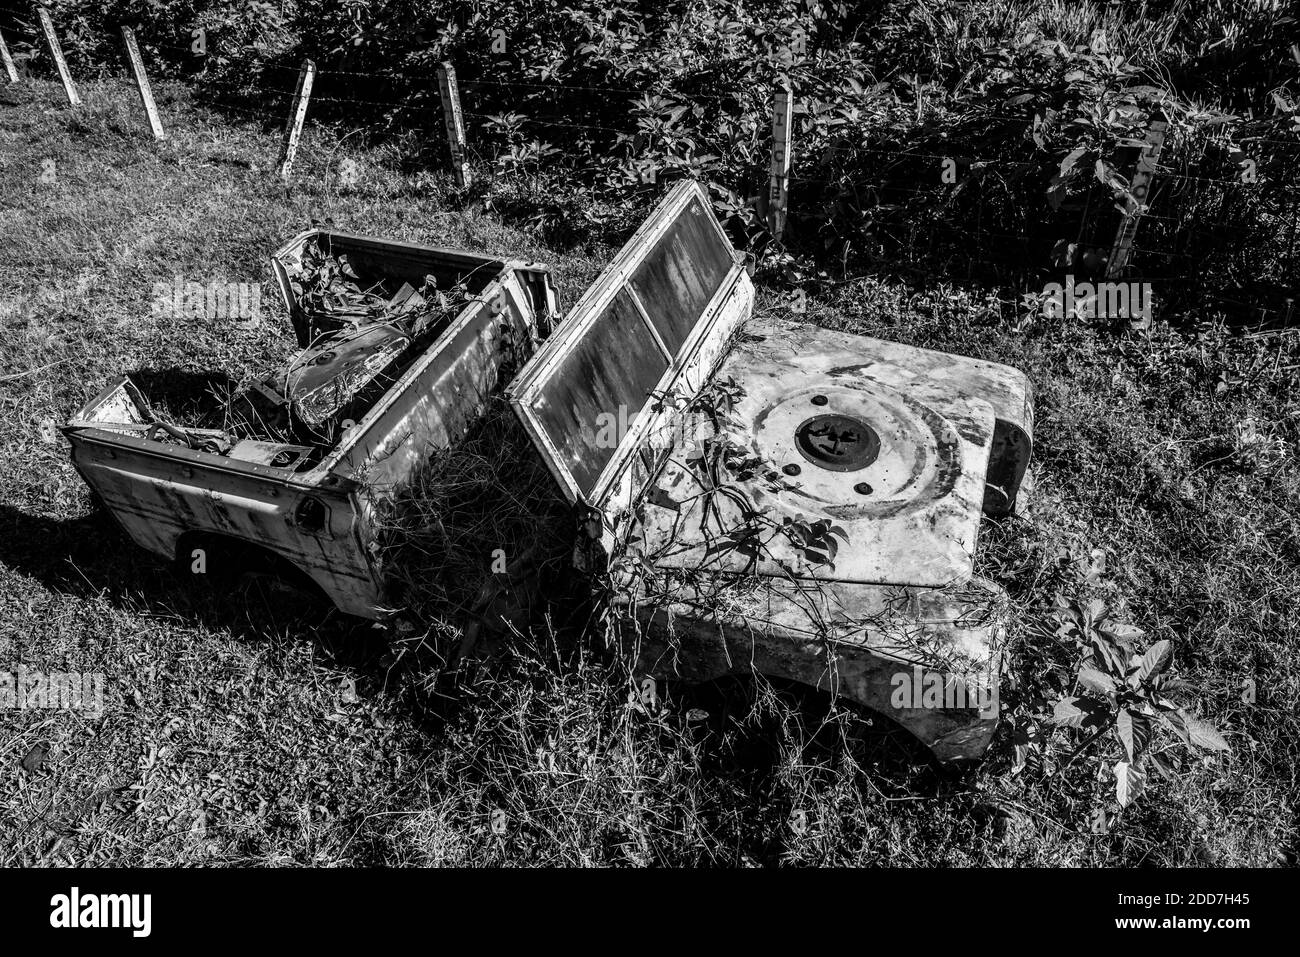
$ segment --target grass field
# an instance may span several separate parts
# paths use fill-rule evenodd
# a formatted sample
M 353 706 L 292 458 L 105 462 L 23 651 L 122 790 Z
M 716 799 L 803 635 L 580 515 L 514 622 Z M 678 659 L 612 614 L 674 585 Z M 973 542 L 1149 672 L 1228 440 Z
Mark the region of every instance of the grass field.
M 54 428 L 120 372 L 245 372 L 283 354 L 291 341 L 266 254 L 316 217 L 355 231 L 543 261 L 552 265 L 564 304 L 572 304 L 613 250 L 544 247 L 526 228 L 459 201 L 443 172 L 412 173 L 397 152 L 361 148 L 311 127 L 289 192 L 270 175 L 278 133 L 196 105 L 179 85 L 157 90 L 170 139 L 150 142 L 133 91 L 119 83 L 85 84 L 83 108 L 69 110 L 56 83 L 33 81 L 0 92 L 0 448 L 0 667 L 104 672 L 108 683 L 105 713 L 0 711 L 0 865 L 490 865 L 494 864 L 1265 865 L 1296 863 L 1300 741 L 1300 495 L 1296 336 L 1234 337 L 1210 324 L 1133 339 L 1075 322 L 1026 318 L 988 292 L 940 282 L 921 288 L 871 278 L 811 295 L 808 318 L 820 324 L 1009 363 L 1026 371 L 1036 386 L 1035 495 L 1029 517 L 986 526 L 978 564 L 1014 598 L 1010 715 L 986 762 L 964 775 L 939 774 L 895 737 L 824 696 L 759 680 L 669 690 L 660 707 L 644 710 L 598 636 L 558 605 L 530 634 L 452 684 L 430 680 L 419 633 L 393 635 L 254 590 L 206 591 L 136 549 L 92 502 Z M 1068 735 L 1015 771 L 1011 727 L 1050 707 L 1071 654 L 1057 639 L 1050 605 L 1058 597 L 1102 599 L 1121 618 L 1173 643 L 1192 709 L 1224 732 L 1231 754 L 1196 758 L 1161 740 L 1176 772 L 1117 815 L 1109 769 L 1120 748 L 1108 735 L 1077 754 Z M 264 321 L 236 327 L 151 314 L 153 283 L 177 277 L 263 284 Z M 341 157 L 356 163 L 357 184 L 345 188 L 336 173 Z

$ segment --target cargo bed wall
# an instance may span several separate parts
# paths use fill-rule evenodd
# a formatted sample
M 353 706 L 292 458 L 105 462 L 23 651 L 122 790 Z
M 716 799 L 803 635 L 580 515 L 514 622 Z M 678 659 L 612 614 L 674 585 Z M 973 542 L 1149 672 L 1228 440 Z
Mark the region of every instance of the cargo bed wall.
M 505 262 L 445 248 L 429 247 L 338 232 L 311 230 L 295 236 L 272 255 L 272 267 L 300 344 L 304 347 L 308 346 L 307 318 L 296 300 L 291 283 L 301 270 L 304 256 L 309 248 L 317 248 L 334 256 L 345 256 L 364 284 L 386 281 L 394 292 L 404 281 L 419 289 L 429 274 L 435 276 L 439 289 L 446 291 L 463 282 L 470 295 L 477 295 L 502 274 L 507 267 Z
M 322 466 L 337 475 L 359 480 L 378 497 L 390 497 L 418 471 L 435 449 L 447 447 L 462 436 L 484 409 L 490 395 L 532 353 L 538 333 L 538 311 L 548 315 L 555 309 L 555 295 L 546 271 L 513 268 L 484 290 L 480 300 L 465 308 L 437 343 L 413 366 L 357 426 L 358 437 L 346 440 Z

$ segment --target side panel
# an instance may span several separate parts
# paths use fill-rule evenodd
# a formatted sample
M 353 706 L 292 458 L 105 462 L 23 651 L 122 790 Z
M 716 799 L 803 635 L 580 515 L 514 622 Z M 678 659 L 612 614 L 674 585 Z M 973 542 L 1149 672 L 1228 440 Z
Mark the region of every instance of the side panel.
M 856 701 L 893 720 L 919 739 L 942 762 L 979 759 L 992 741 L 1000 710 L 998 695 L 1007 608 L 1006 594 L 994 583 L 976 578 L 959 587 L 935 589 L 837 583 L 828 583 L 816 589 L 796 588 L 778 579 L 766 579 L 756 588 L 742 579 L 710 578 L 678 583 L 670 595 L 629 594 L 617 605 L 619 632 L 640 673 L 662 678 L 707 681 L 729 674 L 757 673 L 792 680 Z M 944 700 L 926 702 L 921 691 L 932 677 Z M 910 693 L 898 695 L 906 682 Z
M 613 530 L 632 507 L 682 439 L 683 420 L 673 401 L 665 401 L 659 411 L 645 413 L 644 439 L 637 454 L 626 459 L 614 474 L 601 499 L 591 504 L 602 513 L 601 541 L 597 554 L 580 554 L 580 561 L 597 569 L 614 550 Z M 689 351 L 673 374 L 670 383 L 664 387 L 667 394 L 682 399 L 692 399 L 711 378 L 724 358 L 733 336 L 752 312 L 755 292 L 752 283 L 743 270 L 736 268 L 733 280 L 701 323 L 697 348 Z
M 329 468 L 333 474 L 362 482 L 369 492 L 381 498 L 390 497 L 421 468 L 435 449 L 447 447 L 462 436 L 482 413 L 491 394 L 534 351 L 538 324 L 532 306 L 534 299 L 517 270 L 509 270 L 502 280 L 489 286 L 478 303 L 462 313 L 436 346 L 403 377 L 357 427 L 361 431 Z
M 342 611 L 375 618 L 380 595 L 360 539 L 355 508 L 347 492 L 318 490 L 250 476 L 206 464 L 202 453 L 160 454 L 123 444 L 137 442 L 92 429 L 70 430 L 73 462 L 85 480 L 101 497 L 130 537 L 140 546 L 164 558 L 173 558 L 178 538 L 186 532 L 208 532 L 256 545 L 284 556 L 320 585 Z

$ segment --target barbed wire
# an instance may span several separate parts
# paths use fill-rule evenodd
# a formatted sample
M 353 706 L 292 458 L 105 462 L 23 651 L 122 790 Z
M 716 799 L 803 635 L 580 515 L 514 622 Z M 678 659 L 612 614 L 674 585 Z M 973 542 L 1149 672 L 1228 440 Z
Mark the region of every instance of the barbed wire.
M 475 78 L 459 80 L 460 85 L 466 87 L 486 86 L 503 88 L 553 90 L 572 90 L 582 92 L 613 92 L 637 97 L 653 95 L 651 90 L 599 85 L 589 85 L 558 82 L 548 83 L 541 83 L 526 81 L 499 81 Z M 687 93 L 683 91 L 673 91 L 676 95 L 703 100 L 721 101 L 731 99 L 740 99 L 741 95 L 696 93 Z
M 815 166 L 828 157 L 849 156 L 865 153 L 904 160 L 925 159 L 943 162 L 952 161 L 970 165 L 1032 166 L 1032 162 L 1010 162 L 1003 156 L 989 157 L 970 156 L 958 151 L 946 154 L 906 148 L 854 145 L 850 146 L 830 146 L 819 149 L 811 162 Z M 403 109 L 418 108 L 420 98 L 427 102 L 440 100 L 440 96 L 430 89 L 405 100 L 377 100 L 368 98 L 315 94 L 311 97 L 312 102 L 340 103 Z M 530 115 L 522 117 L 524 123 L 562 129 L 592 130 L 627 135 L 629 131 L 604 124 L 590 123 Z M 1192 175 L 1162 170 L 1158 175 L 1165 181 L 1186 181 L 1228 186 L 1249 185 L 1241 181 Z M 257 93 L 283 97 L 294 97 L 298 91 L 272 87 L 258 86 Z M 791 176 L 792 183 L 818 183 L 829 186 L 834 180 L 805 176 Z M 501 115 L 462 110 L 462 115 L 493 122 Z M 518 86 L 531 87 L 542 85 L 501 83 L 494 81 L 466 81 L 465 85 L 487 84 L 502 87 Z M 601 89 L 596 87 L 573 86 L 567 88 L 584 90 Z M 884 184 L 869 187 L 877 190 L 893 188 Z M 322 71 L 318 69 L 317 74 L 333 72 L 339 73 L 352 71 Z M 274 67 L 285 72 L 295 72 L 287 68 Z M 374 76 L 378 74 L 352 74 Z
M 601 125 L 570 122 L 551 121 L 529 117 L 524 117 L 524 122 L 550 127 L 576 129 L 597 130 L 622 134 L 627 134 L 626 130 Z M 496 120 L 498 115 L 480 113 L 469 111 L 462 111 L 462 115 L 488 120 Z
M 815 168 L 836 157 L 863 154 L 885 156 L 904 162 L 922 160 L 994 165 L 1000 168 L 1034 166 L 1032 161 L 1013 161 L 1004 156 L 972 157 L 957 149 L 948 154 L 896 146 L 843 144 L 815 148 L 815 155 L 803 154 L 801 162 Z M 932 233 L 919 249 L 913 224 L 894 220 L 873 223 L 882 236 L 907 247 L 905 263 L 909 269 L 928 260 L 944 261 L 945 241 Z M 458 83 L 463 88 L 489 87 L 561 94 L 569 91 L 615 93 L 643 96 L 651 91 L 595 85 L 468 79 Z M 376 107 L 397 111 L 418 109 L 442 101 L 439 92 L 428 88 L 396 101 L 339 95 L 312 94 L 310 102 Z M 1221 188 L 1253 186 L 1243 180 L 1176 172 L 1162 165 L 1156 172 L 1158 188 L 1189 184 Z M 551 115 L 521 117 L 525 125 L 565 130 L 592 131 L 628 136 L 631 131 L 604 124 L 583 122 Z M 1177 224 L 1186 235 L 1213 235 L 1224 223 L 1195 222 L 1186 215 L 1170 215 L 1147 209 L 1143 221 Z M 982 202 L 974 229 L 944 229 L 978 240 L 1006 240 L 1019 245 L 1033 241 L 1027 235 L 984 228 Z M 896 195 L 915 197 L 938 192 L 945 183 L 935 185 L 861 184 L 866 196 Z M 946 259 L 965 266 L 968 271 L 978 266 L 1004 275 L 1016 272 L 1016 263 L 965 253 Z M 1134 257 L 1152 257 L 1167 262 L 1193 260 L 1193 253 L 1177 249 L 1155 249 L 1133 243 L 1130 248 Z M 786 181 L 792 185 L 838 188 L 843 186 L 843 176 L 825 177 L 792 174 Z M 317 76 L 355 76 L 399 84 L 404 78 L 399 75 L 316 68 Z M 245 108 L 222 98 L 213 105 L 222 109 L 268 121 L 265 108 Z M 247 89 L 252 94 L 280 99 L 296 97 L 297 91 L 258 84 Z M 1283 145 L 1292 148 L 1300 147 L 1300 136 L 1294 141 L 1247 134 L 1238 138 L 1240 143 Z M 671 91 L 670 96 L 708 101 L 743 100 L 740 95 L 699 94 Z M 444 125 L 402 122 L 402 131 L 441 133 Z M 192 59 L 194 50 L 158 42 L 146 37 L 138 38 L 143 46 L 181 51 Z M 1181 169 L 1187 169 L 1195 162 L 1210 162 L 1209 149 L 1216 143 L 1204 143 L 1198 160 L 1189 155 L 1181 159 Z M 984 111 L 967 118 L 993 118 L 1024 123 L 1032 114 L 1015 116 Z M 299 69 L 265 63 L 255 65 L 259 76 L 264 70 L 295 75 Z M 462 111 L 462 116 L 490 124 L 500 116 L 479 111 Z M 1198 281 L 1205 287 L 1205 276 L 1193 269 L 1185 276 L 1161 278 Z M 353 131 L 349 135 L 382 127 L 390 118 Z M 817 215 L 790 211 L 793 219 L 818 219 Z M 1212 188 L 1203 192 L 1226 202 L 1227 198 Z M 1203 293 L 1213 299 L 1235 302 L 1215 295 L 1206 288 Z M 889 208 L 906 208 L 902 202 Z M 39 30 L 30 34 L 39 41 Z M 1288 260 L 1296 258 L 1292 247 Z
M 372 106 L 385 106 L 397 109 L 417 109 L 421 104 L 410 100 L 402 102 L 392 101 L 378 101 L 358 98 L 318 95 L 313 91 L 311 98 L 311 102 L 342 103 L 348 103 Z M 432 98 L 436 100 L 437 96 Z
M 545 93 L 580 92 L 615 93 L 638 97 L 650 94 L 649 90 L 603 84 L 583 84 L 552 81 L 547 83 L 521 80 L 502 81 L 483 78 L 464 78 L 459 81 L 462 88 L 489 87 L 520 90 L 531 89 Z M 1030 120 L 1037 112 L 1031 109 L 1018 113 L 1004 113 L 983 109 L 967 112 L 945 110 L 944 104 L 933 102 L 940 112 L 948 112 L 958 120 L 991 119 L 1020 123 Z M 399 74 L 332 68 L 317 65 L 317 76 L 348 76 L 399 82 L 404 78 Z M 718 94 L 669 89 L 663 93 L 689 101 L 743 101 L 745 94 L 741 92 Z M 141 28 L 136 27 L 137 38 L 144 46 L 175 51 L 188 59 L 198 56 L 191 46 L 180 46 L 140 32 Z M 1244 141 L 1294 147 L 1300 147 L 1300 136 L 1295 140 L 1280 140 L 1246 133 L 1240 138 Z M 333 102 L 352 102 L 364 105 L 402 107 L 402 103 L 355 98 L 334 97 Z M 297 68 L 261 62 L 254 67 L 259 72 L 268 70 L 293 74 Z M 31 12 L 0 4 L 0 11 L 6 11 L 18 17 L 27 17 Z M 612 129 L 591 124 L 572 124 L 579 128 Z M 922 94 L 914 100 L 920 107 L 929 101 Z M 933 153 L 927 155 L 933 159 L 949 159 L 948 155 Z M 806 121 L 810 114 L 801 105 L 800 116 Z M 900 106 L 908 101 L 898 98 L 896 90 L 890 89 Z M 911 76 L 899 75 L 896 79 L 912 80 Z M 913 150 L 911 155 L 926 156 Z M 39 39 L 38 31 L 33 31 L 33 36 Z
M 223 112 L 231 111 L 245 115 L 258 118 L 264 123 L 281 124 L 285 121 L 283 117 L 269 117 L 265 109 L 245 107 L 231 102 L 227 98 L 208 105 Z

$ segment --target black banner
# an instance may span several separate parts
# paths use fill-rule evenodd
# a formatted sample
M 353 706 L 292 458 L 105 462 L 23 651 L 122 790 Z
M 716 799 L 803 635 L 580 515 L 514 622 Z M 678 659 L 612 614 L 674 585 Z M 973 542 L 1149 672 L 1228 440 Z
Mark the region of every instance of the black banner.
M 1150 936 L 1199 934 L 1230 948 L 1240 935 L 1290 926 L 1283 910 L 1294 897 L 1295 871 L 865 870 L 668 871 L 190 870 L 68 870 L 0 871 L 0 923 L 8 940 L 73 939 L 79 944 L 228 943 L 345 945 L 353 940 L 370 944 L 391 934 L 515 933 L 538 941 L 571 926 L 576 934 L 693 934 L 711 929 L 736 943 L 752 935 L 761 940 L 778 925 L 804 924 L 814 936 L 866 937 L 884 929 L 921 938 L 931 932 L 944 936 L 1041 929 L 1083 941 L 1099 933 Z

